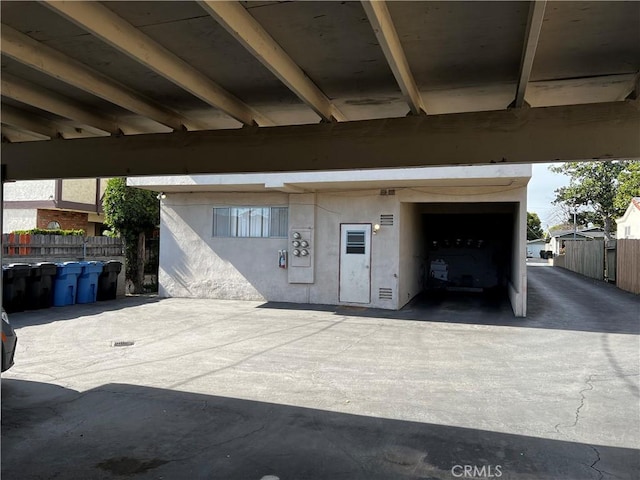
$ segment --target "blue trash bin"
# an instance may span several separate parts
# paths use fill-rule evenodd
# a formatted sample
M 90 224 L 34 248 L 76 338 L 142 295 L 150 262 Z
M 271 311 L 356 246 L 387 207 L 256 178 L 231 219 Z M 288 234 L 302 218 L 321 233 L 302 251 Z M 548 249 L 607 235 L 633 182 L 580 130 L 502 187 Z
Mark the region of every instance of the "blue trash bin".
M 82 271 L 78 277 L 77 298 L 76 303 L 80 304 L 96 302 L 98 290 L 98 279 L 104 265 L 100 262 L 90 261 L 92 262 L 78 262 L 82 268 Z
M 76 303 L 77 285 L 78 277 L 82 271 L 82 267 L 79 262 L 65 262 L 63 263 L 57 263 L 57 270 L 54 285 L 54 306 L 61 306 L 72 305 Z

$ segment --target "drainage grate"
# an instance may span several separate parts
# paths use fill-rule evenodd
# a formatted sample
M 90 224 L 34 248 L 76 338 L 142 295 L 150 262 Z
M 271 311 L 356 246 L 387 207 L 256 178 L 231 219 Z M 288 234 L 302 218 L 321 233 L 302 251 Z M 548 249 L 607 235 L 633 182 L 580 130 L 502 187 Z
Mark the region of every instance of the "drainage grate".
M 379 288 L 379 299 L 382 300 L 392 300 L 392 289 L 390 288 Z
M 393 226 L 394 224 L 394 215 L 392 214 L 381 214 L 380 217 L 380 225 L 385 226 Z
M 133 341 L 114 341 L 111 346 L 114 347 L 121 347 L 132 346 L 136 343 Z

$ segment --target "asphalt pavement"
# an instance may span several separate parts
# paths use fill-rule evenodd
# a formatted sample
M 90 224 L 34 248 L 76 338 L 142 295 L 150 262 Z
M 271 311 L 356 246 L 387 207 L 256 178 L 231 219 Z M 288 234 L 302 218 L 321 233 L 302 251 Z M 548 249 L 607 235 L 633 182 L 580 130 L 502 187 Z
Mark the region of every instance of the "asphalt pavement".
M 637 479 L 640 468 L 640 297 L 551 266 L 529 266 L 529 318 L 515 319 L 504 299 L 464 296 L 418 299 L 400 312 L 327 306 L 143 297 L 14 314 L 11 319 L 20 337 L 15 366 L 2 377 L 2 479 L 219 479 L 232 480 L 501 478 L 506 479 Z

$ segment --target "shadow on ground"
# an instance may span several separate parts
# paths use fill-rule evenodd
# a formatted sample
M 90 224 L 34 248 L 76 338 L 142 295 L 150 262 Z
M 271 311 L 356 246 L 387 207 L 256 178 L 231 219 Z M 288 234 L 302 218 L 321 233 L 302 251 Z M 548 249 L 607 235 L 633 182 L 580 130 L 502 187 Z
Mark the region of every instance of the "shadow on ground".
M 11 319 L 19 321 L 19 327 L 41 325 L 59 321 L 73 320 L 84 316 L 100 314 L 102 312 L 115 311 L 145 304 L 154 303 L 162 300 L 155 294 L 153 295 L 129 295 L 113 300 L 108 300 L 85 304 L 77 304 L 61 307 L 53 307 L 45 309 L 33 310 L 29 310 L 22 312 L 15 312 L 9 315 Z
M 607 283 L 590 279 L 564 269 L 548 266 L 536 266 L 527 268 L 528 282 L 527 318 L 515 318 L 506 295 L 450 292 L 433 293 L 420 295 L 399 311 L 356 307 L 298 304 L 271 302 L 264 304 L 261 308 L 312 310 L 332 312 L 338 315 L 434 322 L 566 330 L 640 335 L 640 297 L 621 290 Z
M 347 414 L 276 404 L 121 384 L 110 384 L 81 393 L 54 385 L 9 379 L 2 381 L 2 477 L 8 479 L 54 478 L 59 479 L 135 478 L 257 480 L 271 474 L 283 479 L 452 479 L 452 467 L 470 465 L 496 473 L 498 465 L 504 479 L 596 479 L 607 473 L 622 479 L 631 479 L 640 469 L 638 450 L 583 444 L 470 429 Z

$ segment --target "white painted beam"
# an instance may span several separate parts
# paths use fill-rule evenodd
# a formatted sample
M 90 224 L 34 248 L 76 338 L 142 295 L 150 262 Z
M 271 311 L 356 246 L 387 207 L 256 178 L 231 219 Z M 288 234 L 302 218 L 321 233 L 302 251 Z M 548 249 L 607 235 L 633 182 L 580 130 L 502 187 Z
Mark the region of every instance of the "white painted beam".
M 100 115 L 90 110 L 75 100 L 45 89 L 8 74 L 2 74 L 0 90 L 4 96 L 23 103 L 77 122 L 81 124 L 88 125 L 112 134 L 120 134 L 120 129 L 115 119 L 107 116 Z
M 373 1 L 363 0 L 362 5 L 397 82 L 413 114 L 419 114 L 426 111 L 422 98 L 411 71 L 389 11 L 385 1 Z
M 0 51 L 5 55 L 19 62 L 128 110 L 167 126 L 175 130 L 181 129 L 183 125 L 190 126 L 190 122 L 179 114 L 151 100 L 95 70 L 29 37 L 6 25 L 2 24 L 0 31 L 1 38 Z
M 333 105 L 331 101 L 313 82 L 271 36 L 251 15 L 239 2 L 231 1 L 203 1 L 198 2 L 202 7 L 206 11 L 255 57 L 303 101 L 310 107 L 323 119 L 327 121 L 346 121 L 344 115 Z
M 197 70 L 191 65 L 156 42 L 132 25 L 98 2 L 60 1 L 44 1 L 46 6 L 135 60 L 212 106 L 216 107 L 245 125 L 257 124 L 261 126 L 272 125 L 271 121 L 257 112 Z
M 640 159 L 640 100 L 627 100 L 622 102 L 429 116 L 417 115 L 391 119 L 278 127 L 168 133 L 15 144 L 7 143 L 0 147 L 7 180 L 182 174 L 272 172 L 422 167 L 427 166 L 498 164 L 617 159 Z
M 518 108 L 523 106 L 527 86 L 529 82 L 542 25 L 544 20 L 544 15 L 546 4 L 546 0 L 533 0 L 530 5 L 528 22 L 525 36 L 521 62 L 519 78 L 517 86 L 515 99 L 513 105 L 514 107 Z

